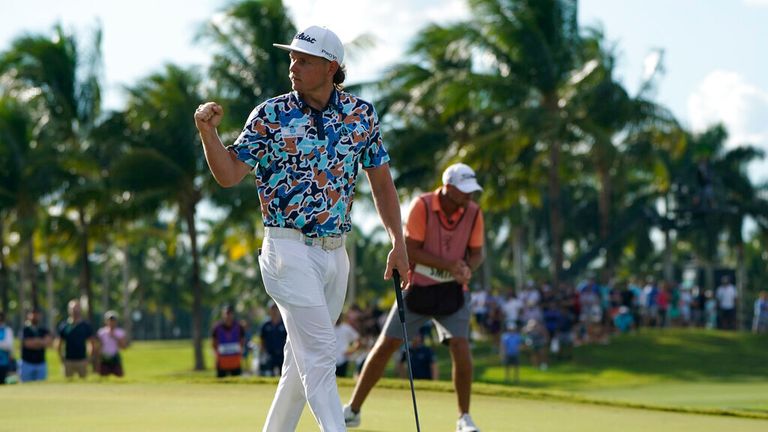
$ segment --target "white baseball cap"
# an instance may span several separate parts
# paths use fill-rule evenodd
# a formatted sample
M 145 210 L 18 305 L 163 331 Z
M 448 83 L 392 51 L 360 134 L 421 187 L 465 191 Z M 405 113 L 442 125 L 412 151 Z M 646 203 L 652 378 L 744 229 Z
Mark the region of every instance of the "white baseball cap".
M 471 193 L 477 191 L 482 191 L 482 187 L 478 183 L 476 179 L 475 172 L 468 166 L 462 163 L 458 163 L 450 166 L 443 172 L 442 179 L 444 185 L 452 185 L 464 193 Z
M 272 46 L 289 51 L 295 51 L 319 57 L 342 64 L 344 57 L 344 47 L 337 35 L 326 27 L 311 26 L 296 34 L 290 45 L 280 44 L 276 43 Z

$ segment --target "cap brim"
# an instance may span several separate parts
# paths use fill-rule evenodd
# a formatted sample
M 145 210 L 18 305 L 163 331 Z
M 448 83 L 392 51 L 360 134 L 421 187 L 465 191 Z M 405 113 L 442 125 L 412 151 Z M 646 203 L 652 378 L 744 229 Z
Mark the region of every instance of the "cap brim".
M 471 179 L 459 183 L 454 186 L 459 190 L 464 193 L 471 193 L 484 190 L 480 186 L 475 179 Z
M 281 49 L 287 51 L 293 51 L 302 53 L 316 57 L 328 60 L 327 58 L 321 55 L 290 45 L 281 44 L 273 43 L 273 46 Z

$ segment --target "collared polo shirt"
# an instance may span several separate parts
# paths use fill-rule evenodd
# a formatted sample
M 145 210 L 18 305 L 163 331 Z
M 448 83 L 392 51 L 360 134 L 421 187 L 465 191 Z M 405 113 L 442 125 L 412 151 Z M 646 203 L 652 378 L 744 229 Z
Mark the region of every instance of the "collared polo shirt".
M 405 233 L 406 237 L 410 238 L 417 241 L 424 241 L 426 237 L 427 208 L 422 199 L 416 198 L 412 202 L 407 219 Z M 450 216 L 445 214 L 440 204 L 439 197 L 440 187 L 432 195 L 432 209 L 437 213 L 442 223 L 448 227 L 453 227 L 460 221 L 465 209 L 460 207 Z M 479 212 L 471 232 L 468 247 L 475 248 L 479 248 L 483 246 L 484 242 L 484 224 L 483 213 Z
M 348 93 L 334 90 L 327 106 L 321 111 L 314 110 L 300 98 L 296 91 L 270 99 L 256 107 L 250 115 L 241 134 L 229 149 L 236 152 L 237 158 L 253 168 L 265 226 L 298 229 L 311 238 L 340 235 L 351 230 L 350 214 L 355 188 L 355 183 L 360 164 L 365 169 L 379 167 L 389 162 L 389 156 L 382 143 L 377 115 L 372 104 Z

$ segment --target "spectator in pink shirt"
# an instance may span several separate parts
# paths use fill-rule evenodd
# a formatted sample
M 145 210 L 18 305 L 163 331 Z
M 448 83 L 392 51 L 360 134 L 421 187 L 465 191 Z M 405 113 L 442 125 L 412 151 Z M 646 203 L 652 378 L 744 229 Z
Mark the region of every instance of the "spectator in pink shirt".
M 124 376 L 124 372 L 120 355 L 120 350 L 124 349 L 128 346 L 128 342 L 125 331 L 117 326 L 117 313 L 113 311 L 107 311 L 104 316 L 105 325 L 98 330 L 97 334 L 99 342 L 100 355 L 98 359 L 98 363 L 97 370 L 101 376 L 114 375 L 120 377 Z

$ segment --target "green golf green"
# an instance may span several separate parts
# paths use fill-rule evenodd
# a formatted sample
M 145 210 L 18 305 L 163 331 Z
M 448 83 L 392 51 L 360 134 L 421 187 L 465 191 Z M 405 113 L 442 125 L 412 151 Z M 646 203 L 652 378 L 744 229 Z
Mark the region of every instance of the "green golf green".
M 49 383 L 9 386 L 0 390 L 0 405 L 4 414 L 0 427 L 1 432 L 66 432 L 104 430 L 115 432 L 143 431 L 184 432 L 259 430 L 266 415 L 274 390 L 274 384 L 213 384 L 167 383 L 150 384 L 106 382 L 102 383 Z M 547 432 L 573 431 L 606 432 L 620 430 L 624 432 L 693 430 L 700 432 L 727 430 L 745 432 L 767 430 L 768 421 L 720 416 L 664 412 L 564 402 L 478 395 L 473 398 L 473 416 L 484 432 L 523 431 Z M 409 390 L 375 389 L 364 409 L 360 432 L 416 430 Z M 422 391 L 417 394 L 422 431 L 449 431 L 455 428 L 455 399 L 451 393 Z M 316 431 L 317 427 L 309 411 L 305 411 L 297 431 Z M 349 397 L 350 387 L 341 387 L 342 398 Z
M 535 370 L 524 361 L 519 385 L 504 384 L 498 357 L 489 343 L 477 340 L 474 349 L 476 383 L 473 388 L 472 415 L 484 431 L 672 431 L 768 431 L 768 373 L 763 365 L 768 355 L 768 338 L 751 334 L 684 329 L 669 329 L 662 331 L 651 330 L 616 338 L 608 345 L 578 346 L 571 361 L 553 361 L 548 371 Z M 163 431 L 260 430 L 275 391 L 276 379 L 251 377 L 217 380 L 211 371 L 191 372 L 192 351 L 190 341 L 144 341 L 133 344 L 124 354 L 126 378 L 103 380 L 91 374 L 86 381 L 65 382 L 57 357 L 49 351 L 49 382 L 0 387 L 0 432 L 126 431 Z M 362 432 L 416 430 L 408 380 L 382 379 L 363 408 Z M 450 361 L 444 347 L 436 347 L 441 373 L 440 382 L 416 382 L 421 425 L 425 432 L 454 430 L 457 415 L 450 380 Z M 304 413 L 298 431 L 318 430 L 309 410 Z M 341 399 L 347 400 L 355 382 L 350 378 L 339 380 Z M 206 349 L 206 363 L 212 365 L 211 350 Z

